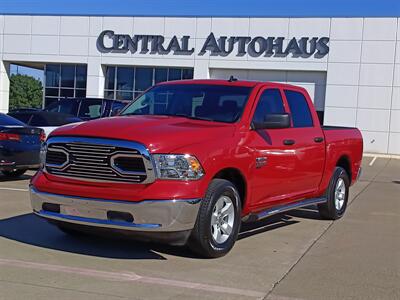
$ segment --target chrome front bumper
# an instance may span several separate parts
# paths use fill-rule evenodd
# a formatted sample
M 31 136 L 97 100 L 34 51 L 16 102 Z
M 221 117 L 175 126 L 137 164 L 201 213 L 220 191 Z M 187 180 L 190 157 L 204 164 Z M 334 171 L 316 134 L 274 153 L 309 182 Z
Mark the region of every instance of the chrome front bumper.
M 138 202 L 109 200 L 93 198 L 86 198 L 41 192 L 30 186 L 30 195 L 32 207 L 35 214 L 47 219 L 61 221 L 69 223 L 98 227 L 143 232 L 174 232 L 191 230 L 194 227 L 201 201 L 201 199 L 148 200 Z M 133 222 L 115 220 L 109 219 L 107 212 L 117 212 L 132 214 Z M 49 203 L 51 207 L 59 208 L 57 211 L 53 211 L 45 210 Z

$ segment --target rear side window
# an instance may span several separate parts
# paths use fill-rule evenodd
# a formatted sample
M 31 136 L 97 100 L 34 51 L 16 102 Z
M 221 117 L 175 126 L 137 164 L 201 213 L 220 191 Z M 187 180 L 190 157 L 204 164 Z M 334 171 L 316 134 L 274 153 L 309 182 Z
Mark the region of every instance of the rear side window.
M 261 94 L 254 116 L 253 121 L 258 122 L 263 122 L 266 115 L 269 114 L 285 113 L 283 102 L 279 89 L 267 89 Z
M 290 108 L 294 127 L 313 127 L 313 123 L 311 113 L 306 99 L 302 93 L 294 91 L 285 90 L 285 94 Z
M 102 107 L 103 101 L 101 100 L 89 100 L 87 101 L 82 101 L 81 104 L 79 111 L 79 115 L 78 116 L 82 118 L 92 119 L 101 117 L 102 111 Z

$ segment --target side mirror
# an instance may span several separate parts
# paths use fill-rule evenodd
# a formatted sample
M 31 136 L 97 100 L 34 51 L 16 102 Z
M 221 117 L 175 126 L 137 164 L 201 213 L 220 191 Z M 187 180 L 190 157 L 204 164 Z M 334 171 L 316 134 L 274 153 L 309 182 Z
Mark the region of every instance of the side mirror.
M 265 120 L 261 122 L 257 122 L 253 121 L 252 123 L 252 127 L 254 130 L 265 129 L 267 129 L 290 128 L 290 115 L 287 113 L 284 113 L 280 114 L 269 114 L 265 115 L 264 119 Z

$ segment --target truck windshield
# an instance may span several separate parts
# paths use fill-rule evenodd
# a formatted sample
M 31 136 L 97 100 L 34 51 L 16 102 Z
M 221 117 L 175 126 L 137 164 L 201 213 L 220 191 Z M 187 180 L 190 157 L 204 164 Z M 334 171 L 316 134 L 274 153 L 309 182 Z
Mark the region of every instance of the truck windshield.
M 138 98 L 123 111 L 120 115 L 160 115 L 177 116 L 196 119 L 232 123 L 237 121 L 241 116 L 251 90 L 251 87 L 220 85 L 182 84 L 167 84 L 154 87 Z

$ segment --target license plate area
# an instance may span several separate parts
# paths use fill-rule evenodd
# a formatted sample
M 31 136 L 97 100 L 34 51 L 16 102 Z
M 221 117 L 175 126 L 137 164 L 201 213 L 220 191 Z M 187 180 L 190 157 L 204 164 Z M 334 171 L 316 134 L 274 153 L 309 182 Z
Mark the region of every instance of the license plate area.
M 107 219 L 106 211 L 97 209 L 89 209 L 82 207 L 73 206 L 67 205 L 62 205 L 61 208 L 61 213 L 66 215 L 78 217 L 92 218 L 101 219 Z

